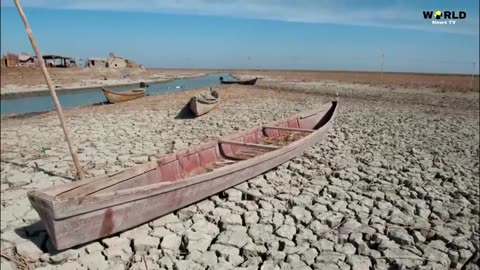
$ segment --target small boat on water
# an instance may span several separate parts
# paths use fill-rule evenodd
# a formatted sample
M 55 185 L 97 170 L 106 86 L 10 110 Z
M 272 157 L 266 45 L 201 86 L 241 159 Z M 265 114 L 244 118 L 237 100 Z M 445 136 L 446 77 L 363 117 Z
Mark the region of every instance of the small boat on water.
M 253 79 L 249 80 L 245 80 L 241 81 L 242 80 L 236 81 L 227 81 L 223 80 L 223 77 L 220 77 L 220 80 L 221 84 L 232 84 L 249 85 L 255 85 L 256 82 L 258 78 Z
M 337 110 L 337 101 L 333 101 L 312 110 L 277 121 L 233 134 L 198 145 L 192 148 L 161 157 L 156 161 L 133 167 L 117 174 L 62 184 L 39 190 L 29 191 L 28 196 L 31 204 L 38 214 L 49 235 L 53 245 L 58 251 L 108 236 L 138 226 L 213 195 L 261 174 L 291 159 L 326 137 L 333 123 Z
M 144 96 L 145 94 L 145 89 L 141 88 L 128 91 L 118 92 L 114 92 L 102 86 L 102 90 L 108 102 L 112 103 L 116 103 L 123 102 L 139 98 Z
M 191 110 L 194 114 L 197 117 L 207 113 L 214 109 L 217 105 L 219 101 L 219 95 L 217 91 L 213 90 L 212 91 L 211 87 L 209 92 L 202 93 L 198 95 L 191 98 L 189 102 L 189 106 Z

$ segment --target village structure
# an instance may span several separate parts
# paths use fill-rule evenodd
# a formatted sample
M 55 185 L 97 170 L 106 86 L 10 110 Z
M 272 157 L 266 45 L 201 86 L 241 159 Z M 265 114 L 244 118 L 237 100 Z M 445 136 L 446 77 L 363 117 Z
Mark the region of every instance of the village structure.
M 123 57 L 115 55 L 114 53 L 110 53 L 108 58 L 106 58 L 92 57 L 87 59 L 87 65 L 88 67 L 109 68 L 118 68 L 131 67 L 140 66 L 133 61 Z
M 142 66 L 129 59 L 110 53 L 108 57 L 104 58 L 96 57 L 91 57 L 87 58 L 83 65 L 74 57 L 68 56 L 50 54 L 48 55 L 43 55 L 43 59 L 48 67 L 61 67 L 65 68 L 72 67 L 80 67 L 82 66 L 92 68 L 116 68 L 137 67 Z M 1 66 L 4 67 L 29 66 L 36 65 L 38 61 L 37 56 L 31 56 L 26 53 L 15 54 L 13 53 L 8 53 L 1 56 Z

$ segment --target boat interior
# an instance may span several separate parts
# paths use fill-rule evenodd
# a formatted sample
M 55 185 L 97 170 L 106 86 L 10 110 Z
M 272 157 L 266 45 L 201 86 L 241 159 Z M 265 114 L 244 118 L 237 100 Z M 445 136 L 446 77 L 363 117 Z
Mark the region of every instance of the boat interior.
M 127 95 L 136 94 L 140 94 L 145 92 L 145 89 L 143 88 L 134 89 L 125 91 L 117 92 L 111 90 L 105 87 L 102 87 L 102 91 L 103 90 L 108 93 L 119 95 Z
M 156 162 L 140 169 L 132 168 L 116 175 L 89 182 L 85 184 L 55 193 L 55 197 L 59 199 L 65 199 L 111 192 L 164 182 L 169 183 L 184 180 L 199 175 L 214 171 L 220 168 L 245 160 L 251 159 L 281 148 L 309 135 L 329 122 L 335 112 L 336 102 L 332 102 L 324 109 L 290 118 L 230 135 L 217 140 L 211 141 L 183 151 L 178 152 L 162 157 Z

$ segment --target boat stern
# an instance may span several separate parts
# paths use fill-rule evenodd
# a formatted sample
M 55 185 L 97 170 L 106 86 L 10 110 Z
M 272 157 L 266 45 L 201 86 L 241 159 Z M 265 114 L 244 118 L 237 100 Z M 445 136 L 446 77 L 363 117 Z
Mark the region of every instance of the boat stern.
M 54 247 L 57 248 L 57 236 L 55 226 L 55 222 L 53 212 L 53 208 L 51 203 L 46 194 L 42 193 L 38 191 L 29 191 L 27 194 L 28 200 L 29 198 L 30 203 L 34 209 L 38 213 L 41 222 L 47 232 Z

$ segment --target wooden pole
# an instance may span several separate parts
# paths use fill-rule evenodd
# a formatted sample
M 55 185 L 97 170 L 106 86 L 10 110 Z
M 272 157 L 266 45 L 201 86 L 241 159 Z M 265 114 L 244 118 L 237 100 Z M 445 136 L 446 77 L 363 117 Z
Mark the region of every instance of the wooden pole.
M 29 38 L 33 49 L 37 57 L 41 69 L 49 89 L 55 105 L 64 133 L 77 173 L 77 175 L 80 179 L 84 179 L 84 174 L 79 161 L 76 151 L 75 147 L 73 145 L 69 132 L 67 128 L 66 121 L 63 114 L 62 108 L 60 104 L 50 77 L 44 61 L 39 49 L 25 14 L 20 4 L 19 0 L 14 0 L 15 4 L 20 16 L 22 19 L 26 29 L 27 34 Z

